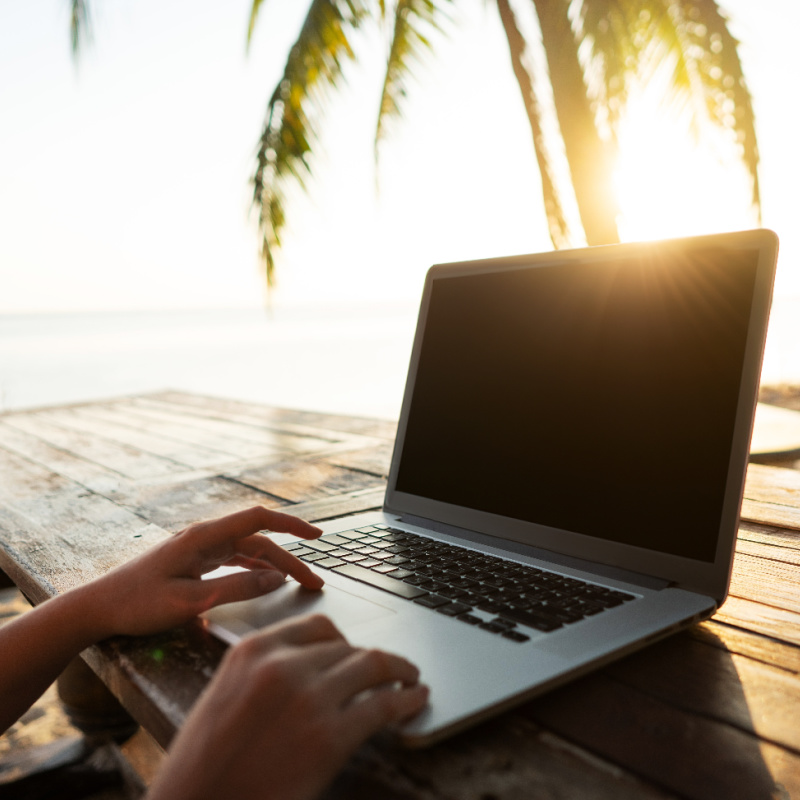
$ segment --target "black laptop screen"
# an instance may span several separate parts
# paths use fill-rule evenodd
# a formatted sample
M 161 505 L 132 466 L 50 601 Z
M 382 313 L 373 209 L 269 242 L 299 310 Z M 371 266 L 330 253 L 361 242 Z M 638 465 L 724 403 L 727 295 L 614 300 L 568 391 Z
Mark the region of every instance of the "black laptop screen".
M 396 483 L 398 492 L 703 561 L 714 559 L 727 476 L 758 253 L 707 248 L 699 253 L 593 263 L 573 263 L 441 277 L 434 279 Z

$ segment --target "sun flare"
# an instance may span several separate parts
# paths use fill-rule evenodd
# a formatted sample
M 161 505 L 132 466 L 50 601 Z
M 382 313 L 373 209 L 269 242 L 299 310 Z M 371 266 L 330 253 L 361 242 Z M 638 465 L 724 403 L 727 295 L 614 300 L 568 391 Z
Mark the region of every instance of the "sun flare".
M 727 132 L 706 124 L 700 136 L 695 135 L 684 116 L 670 114 L 646 93 L 632 98 L 619 129 L 619 155 L 614 177 L 616 194 L 621 212 L 619 227 L 621 239 L 627 241 L 719 232 L 758 226 L 758 219 L 750 201 L 751 187 L 746 170 L 736 155 L 735 146 Z

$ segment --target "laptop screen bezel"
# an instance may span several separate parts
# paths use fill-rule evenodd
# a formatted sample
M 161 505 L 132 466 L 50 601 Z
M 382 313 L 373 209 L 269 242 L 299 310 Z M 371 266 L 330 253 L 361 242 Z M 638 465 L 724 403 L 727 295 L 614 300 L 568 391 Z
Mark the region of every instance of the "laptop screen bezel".
M 675 585 L 713 597 L 721 603 L 727 595 L 746 472 L 777 259 L 777 237 L 772 231 L 759 230 L 668 240 L 662 243 L 645 242 L 442 264 L 431 267 L 426 277 L 390 470 L 384 510 L 400 516 L 411 515 L 447 525 L 496 537 L 501 548 L 503 539 L 541 549 L 662 579 Z M 611 259 L 644 257 L 661 245 L 688 252 L 700 247 L 719 247 L 734 250 L 758 250 L 758 258 L 729 463 L 714 561 L 700 561 L 463 507 L 400 491 L 396 487 L 433 286 L 437 280 L 486 272 L 607 261 Z

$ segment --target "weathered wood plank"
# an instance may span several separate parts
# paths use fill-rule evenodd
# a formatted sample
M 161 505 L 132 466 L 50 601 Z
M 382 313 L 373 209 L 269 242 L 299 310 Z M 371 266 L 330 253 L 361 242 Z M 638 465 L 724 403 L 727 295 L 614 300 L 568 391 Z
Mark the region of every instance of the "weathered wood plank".
M 800 471 L 796 470 L 755 464 L 749 464 L 747 472 L 744 496 L 750 500 L 761 501 L 773 504 L 779 504 L 795 508 L 800 507 Z
M 385 492 L 382 487 L 381 489 L 368 489 L 332 497 L 325 497 L 289 506 L 283 510 L 312 522 L 320 522 L 348 515 L 382 508 Z
M 800 647 L 721 622 L 717 616 L 694 626 L 684 634 L 709 646 L 718 648 L 730 653 L 740 655 L 796 675 L 800 675 Z
M 178 482 L 170 482 L 159 485 L 142 485 L 129 489 L 123 498 L 117 498 L 120 503 L 139 516 L 164 528 L 174 532 L 194 522 L 215 518 L 257 505 L 273 508 L 285 505 L 286 501 L 224 477 L 211 476 Z
M 800 531 L 800 509 L 777 504 L 753 500 L 743 499 L 740 517 L 745 520 L 766 525 L 774 525 Z
M 393 443 L 388 442 L 366 448 L 346 451 L 328 456 L 328 461 L 335 465 L 366 472 L 384 478 L 388 477 L 393 449 Z
M 5 552 L 3 567 L 35 603 L 81 584 L 136 555 L 167 533 L 112 501 L 38 465 L 9 453 L 0 460 L 0 550 Z M 27 589 L 18 581 L 27 580 Z
M 800 532 L 789 530 L 774 526 L 760 525 L 752 523 L 742 523 L 738 531 L 737 548 L 744 542 L 753 542 L 778 547 L 800 550 Z
M 192 407 L 199 413 L 214 416 L 222 414 L 235 421 L 256 420 L 269 420 L 267 424 L 277 426 L 285 430 L 292 430 L 296 427 L 320 434 L 326 430 L 338 437 L 344 433 L 372 438 L 394 439 L 396 431 L 396 422 L 378 419 L 346 416 L 283 408 L 269 407 L 249 402 L 171 391 L 167 391 L 142 396 L 143 400 L 165 403 L 181 407 Z
M 120 473 L 85 459 L 75 453 L 57 448 L 38 437 L 10 426 L 0 419 L 0 451 L 14 453 L 96 492 L 109 496 L 117 492 L 127 481 Z
M 322 459 L 305 459 L 279 462 L 235 473 L 236 481 L 293 503 L 307 502 L 322 497 L 327 497 L 383 487 L 384 483 L 383 479 L 372 474 L 347 469 L 333 465 Z
M 656 697 L 670 706 L 725 723 L 800 753 L 800 728 L 796 713 L 800 705 L 800 678 L 798 674 L 735 654 L 682 634 L 651 646 L 630 657 L 614 663 L 605 669 L 606 674 L 644 693 Z
M 743 799 L 798 796 L 800 789 L 800 755 L 762 740 L 733 726 L 672 706 L 647 692 L 634 689 L 600 672 L 554 692 L 524 707 L 526 716 L 582 747 L 616 764 L 622 769 L 693 800 L 716 798 Z
M 120 701 L 126 709 L 153 737 L 162 747 L 167 748 L 177 729 L 181 726 L 195 701 L 207 684 L 225 651 L 225 645 L 207 632 L 201 622 L 197 621 L 156 636 L 140 637 L 117 637 L 90 648 L 81 655 Z
M 394 749 L 389 746 L 367 745 L 348 765 L 324 800 L 512 800 L 550 799 L 591 800 L 670 800 L 674 795 L 618 768 L 615 764 L 597 757 L 533 723 L 521 715 L 509 713 L 429 749 L 413 751 Z
M 791 644 L 800 645 L 800 614 L 780 608 L 755 601 L 729 595 L 722 607 L 716 612 L 713 619 L 783 641 Z
M 746 553 L 736 551 L 730 587 L 730 594 L 739 597 L 773 605 L 779 608 L 800 613 L 800 575 L 794 564 L 767 558 L 755 557 Z
M 762 541 L 756 541 L 739 538 L 736 550 L 737 554 L 747 555 L 756 558 L 781 562 L 796 566 L 800 566 L 800 548 L 777 545 L 773 543 L 766 543 Z
M 228 459 L 261 457 L 285 451 L 271 443 L 265 443 L 255 439 L 249 440 L 242 435 L 236 436 L 217 430 L 203 430 L 199 425 L 192 425 L 190 420 L 185 420 L 175 417 L 169 421 L 172 441 L 182 441 L 209 450 L 225 453 Z M 108 427 L 99 420 L 79 416 L 84 409 L 74 409 L 64 412 L 54 411 L 42 412 L 43 418 L 75 431 L 80 431 L 90 435 L 108 437 Z M 112 435 L 127 438 L 124 432 L 116 431 Z M 179 462 L 181 469 L 186 470 L 188 465 Z M 102 434 L 98 429 L 105 431 Z
M 138 480 L 177 474 L 185 470 L 185 466 L 170 460 L 144 452 L 138 449 L 112 441 L 104 437 L 56 424 L 45 417 L 38 414 L 4 416 L 3 423 L 8 426 L 20 430 L 37 437 L 54 447 L 76 454 L 83 459 L 97 464 L 132 480 Z M 52 412 L 40 412 L 47 415 Z
M 122 402 L 117 406 L 122 410 L 147 419 L 161 421 L 174 426 L 176 431 L 185 429 L 189 437 L 216 435 L 223 443 L 228 442 L 257 444 L 268 448 L 270 452 L 280 452 L 298 454 L 313 452 L 324 449 L 326 445 L 341 441 L 342 437 L 330 437 L 319 435 L 296 434 L 279 428 L 254 421 L 247 422 L 216 418 L 212 416 L 193 413 L 187 413 L 161 407 L 157 404 L 146 399 L 137 399 Z
M 178 462 L 190 469 L 217 467 L 234 462 L 238 456 L 225 451 L 208 447 L 191 440 L 190 436 L 182 436 L 182 432 L 173 425 L 150 421 L 145 417 L 131 414 L 119 409 L 116 404 L 102 405 L 96 404 L 88 407 L 71 411 L 73 425 L 82 429 L 100 434 L 137 448 Z

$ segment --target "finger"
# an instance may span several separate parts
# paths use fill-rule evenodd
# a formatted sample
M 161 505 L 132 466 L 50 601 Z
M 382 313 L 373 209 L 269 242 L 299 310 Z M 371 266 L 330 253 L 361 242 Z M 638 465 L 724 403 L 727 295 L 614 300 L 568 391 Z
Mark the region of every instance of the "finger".
M 255 642 L 262 642 L 269 645 L 271 650 L 276 640 L 283 644 L 301 647 L 311 644 L 326 641 L 340 641 L 347 644 L 346 639 L 330 619 L 320 614 L 309 615 L 292 617 L 269 627 L 247 638 Z
M 221 518 L 192 525 L 180 533 L 188 534 L 197 539 L 198 546 L 212 549 L 219 544 L 245 538 L 263 530 L 291 533 L 303 538 L 316 538 L 322 533 L 320 529 L 298 518 L 279 512 L 271 511 L 259 505 L 249 509 L 234 513 Z
M 240 543 L 240 550 L 248 556 L 267 561 L 281 571 L 291 576 L 307 589 L 319 590 L 324 584 L 324 580 L 318 575 L 305 563 L 266 536 L 256 536 Z
M 429 688 L 421 683 L 413 686 L 393 687 L 385 687 L 366 694 L 344 711 L 344 721 L 341 727 L 342 735 L 349 738 L 348 746 L 353 749 L 370 737 L 387 727 L 407 721 L 421 712 L 429 701 Z
M 239 567 L 250 570 L 271 569 L 277 569 L 273 563 L 265 559 L 252 557 L 244 555 L 236 555 L 226 561 L 220 566 L 229 567 Z M 211 571 L 215 567 L 209 567 L 207 571 Z
M 225 521 L 227 527 L 233 531 L 238 531 L 238 537 L 242 538 L 257 532 L 266 530 L 274 532 L 289 533 L 302 538 L 316 538 L 322 533 L 321 529 L 297 517 L 260 506 L 255 506 L 250 508 L 230 515 L 217 521 Z
M 239 572 L 217 578 L 200 581 L 190 580 L 187 584 L 200 613 L 221 604 L 237 602 L 254 598 L 275 590 L 285 583 L 284 575 L 279 571 L 272 569 L 260 569 L 258 570 Z
M 359 649 L 347 659 L 334 667 L 326 677 L 328 692 L 339 700 L 343 705 L 349 702 L 361 692 L 390 684 L 414 685 L 419 681 L 419 669 L 404 658 L 376 649 Z

